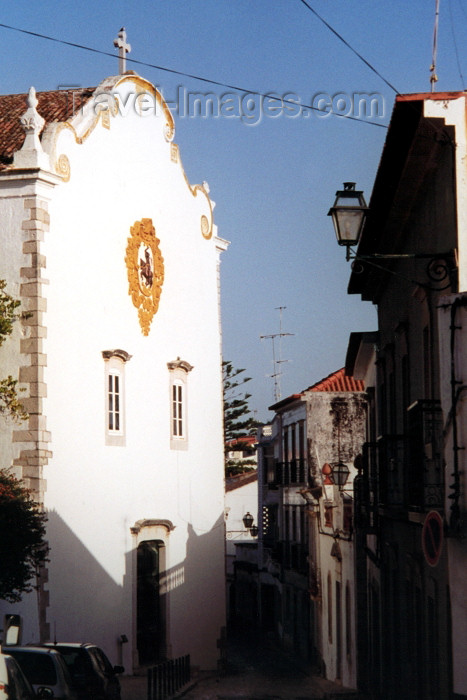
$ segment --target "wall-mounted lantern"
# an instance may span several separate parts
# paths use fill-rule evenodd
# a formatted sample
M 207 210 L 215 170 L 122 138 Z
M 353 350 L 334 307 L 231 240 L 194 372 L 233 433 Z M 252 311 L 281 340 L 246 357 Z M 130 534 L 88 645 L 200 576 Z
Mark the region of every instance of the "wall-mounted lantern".
M 334 482 L 338 487 L 342 487 L 346 484 L 348 477 L 350 473 L 349 467 L 343 462 L 340 461 L 332 464 L 332 477 Z

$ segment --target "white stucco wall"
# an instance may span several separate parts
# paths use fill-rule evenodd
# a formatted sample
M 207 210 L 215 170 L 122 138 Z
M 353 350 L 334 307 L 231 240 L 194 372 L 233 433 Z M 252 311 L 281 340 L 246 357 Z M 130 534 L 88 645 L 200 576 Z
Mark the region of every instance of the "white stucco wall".
M 225 496 L 225 511 L 226 517 L 225 521 L 226 541 L 226 560 L 227 574 L 233 574 L 233 560 L 236 555 L 236 545 L 240 542 L 257 542 L 257 538 L 253 538 L 249 532 L 245 530 L 243 518 L 248 512 L 254 517 L 254 525 L 258 527 L 258 478 L 251 482 L 226 491 Z
M 467 170 L 466 155 L 467 151 L 466 112 L 466 99 L 464 95 L 456 99 L 433 99 L 424 101 L 424 116 L 441 118 L 445 119 L 446 124 L 455 126 L 455 163 L 458 237 L 457 244 L 457 254 L 459 285 L 459 291 L 467 291 L 467 202 L 466 198 L 467 186 Z
M 166 120 L 162 112 L 142 117 L 134 108 L 124 114 L 111 115 L 109 129 L 100 122 L 88 131 L 93 114 L 77 116 L 70 128 L 51 130 L 45 139 L 54 158 L 65 154 L 70 164 L 70 179 L 55 186 L 49 203 L 50 225 L 42 249 L 47 261 L 47 325 L 44 411 L 54 453 L 45 470 L 51 556 L 48 585 L 50 597 L 47 619 L 58 638 L 98 642 L 116 661 L 119 635 L 125 634 L 130 642 L 124 646 L 124 663 L 130 671 L 135 648 L 135 564 L 132 552 L 136 542 L 129 529 L 140 519 L 164 519 L 176 526 L 167 538 L 167 573 L 171 575 L 167 593 L 168 651 L 174 657 L 190 653 L 193 664 L 214 669 L 218 655 L 216 643 L 225 619 L 224 589 L 223 466 L 220 347 L 217 276 L 218 244 L 215 227 L 209 240 L 201 234 L 201 216 L 212 217 L 207 193 L 190 188 L 172 143 L 165 138 Z M 164 263 L 165 276 L 159 306 L 147 336 L 143 335 L 130 295 L 125 256 L 131 226 L 143 218 L 152 218 Z M 125 366 L 126 445 L 109 447 L 105 440 L 105 364 L 101 351 L 121 348 L 132 356 Z M 166 364 L 179 358 L 194 367 L 187 375 L 188 449 L 170 449 L 170 375 Z M 117 86 L 120 96 L 143 90 L 153 95 L 152 87 L 137 77 L 124 77 Z M 22 209 L 0 201 L 8 210 L 12 228 L 21 217 Z M 19 266 L 17 245 L 9 243 L 9 257 Z
M 353 480 L 358 473 L 354 465 L 355 457 L 361 453 L 361 447 L 365 439 L 366 411 L 365 394 L 356 392 L 318 392 L 308 391 L 307 395 L 308 407 L 307 430 L 312 468 L 316 484 L 322 486 L 323 494 L 320 500 L 319 513 L 312 519 L 310 529 L 311 549 L 316 569 L 320 576 L 321 605 L 315 607 L 317 614 L 316 645 L 322 657 L 326 678 L 340 681 L 344 686 L 354 688 L 357 684 L 355 576 L 355 562 L 354 539 L 351 531 L 344 529 L 344 495 L 353 500 Z M 348 480 L 343 488 L 327 483 L 322 471 L 325 463 L 331 464 L 339 461 L 344 462 L 349 469 Z M 326 526 L 325 506 L 331 507 L 333 526 Z M 333 417 L 332 408 L 338 409 L 341 418 Z M 337 601 L 338 583 L 340 587 L 340 601 Z M 340 669 L 338 665 L 338 647 L 340 647 Z

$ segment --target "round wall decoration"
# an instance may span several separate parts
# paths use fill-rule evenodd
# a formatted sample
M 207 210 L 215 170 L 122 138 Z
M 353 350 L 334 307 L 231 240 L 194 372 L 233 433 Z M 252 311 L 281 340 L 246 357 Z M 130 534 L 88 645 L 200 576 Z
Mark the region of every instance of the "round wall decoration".
M 426 561 L 430 566 L 435 567 L 438 563 L 440 558 L 443 545 L 444 535 L 444 530 L 443 521 L 440 515 L 437 511 L 430 511 L 427 515 L 424 522 L 422 530 L 422 547 Z
M 133 304 L 138 310 L 139 322 L 144 335 L 148 335 L 152 320 L 158 309 L 164 278 L 164 261 L 160 251 L 158 239 L 151 219 L 144 218 L 134 223 L 130 230 L 131 235 L 128 239 L 125 261 L 127 267 L 129 286 L 129 291 Z

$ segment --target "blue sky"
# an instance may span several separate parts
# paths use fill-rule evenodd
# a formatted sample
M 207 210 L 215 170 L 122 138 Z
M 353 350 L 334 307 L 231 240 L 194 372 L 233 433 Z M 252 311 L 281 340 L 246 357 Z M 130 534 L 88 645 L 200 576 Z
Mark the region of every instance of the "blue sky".
M 376 313 L 372 305 L 346 293 L 350 271 L 343 249 L 338 248 L 327 212 L 344 180 L 355 181 L 369 199 L 395 96 L 389 82 L 399 93 L 428 92 L 436 0 L 394 0 L 391 4 L 369 0 L 309 0 L 309 4 L 379 72 L 386 82 L 345 46 L 300 0 L 102 0 L 98 2 L 43 0 L 39 3 L 19 0 L 2 4 L 1 23 L 117 54 L 112 44 L 120 27 L 125 26 L 132 49 L 130 58 L 258 92 L 285 96 L 309 105 L 328 95 L 332 109 L 348 112 L 357 119 L 340 118 L 334 112 L 324 117 L 307 109 L 300 111 L 289 105 L 274 112 L 256 94 L 248 98 L 231 90 L 153 68 L 127 64 L 159 87 L 168 101 L 173 101 L 179 89 L 191 93 L 212 93 L 222 107 L 220 116 L 194 117 L 176 115 L 176 138 L 190 183 L 209 182 L 219 235 L 232 243 L 222 260 L 222 299 L 224 356 L 252 376 L 250 404 L 258 419 L 268 420 L 267 407 L 275 401 L 271 341 L 259 337 L 279 332 L 279 310 L 283 305 L 283 331 L 294 334 L 283 339 L 280 390 L 283 397 L 303 389 L 344 365 L 349 332 L 376 328 Z M 38 90 L 55 89 L 59 86 L 93 86 L 119 71 L 117 59 L 33 37 L 0 27 L 3 62 L 1 93 L 26 92 L 32 84 Z M 463 0 L 445 0 L 441 3 L 436 90 L 462 90 L 466 71 L 467 3 Z M 379 113 L 370 120 L 357 117 L 355 95 L 376 94 Z M 229 109 L 243 99 L 244 113 Z

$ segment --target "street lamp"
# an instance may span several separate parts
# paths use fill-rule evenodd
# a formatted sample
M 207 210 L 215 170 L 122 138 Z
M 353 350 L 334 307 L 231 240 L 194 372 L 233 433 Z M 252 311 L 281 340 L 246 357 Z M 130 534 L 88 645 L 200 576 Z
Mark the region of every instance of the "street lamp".
M 334 483 L 339 487 L 343 487 L 346 484 L 350 471 L 348 467 L 345 463 L 339 461 L 339 462 L 332 464 L 332 475 Z
M 258 537 L 259 529 L 254 523 L 254 519 L 253 515 L 248 511 L 242 518 L 243 525 L 244 523 L 245 530 L 226 530 L 226 536 L 228 539 L 232 539 L 234 534 L 244 534 L 249 531 L 250 536 L 254 538 Z
M 245 527 L 248 531 L 252 527 L 254 520 L 253 516 L 248 512 L 244 515 L 244 516 L 242 520 Z
M 456 251 L 437 253 L 375 253 L 367 255 L 351 252 L 352 246 L 358 246 L 369 209 L 366 204 L 362 191 L 356 190 L 354 182 L 343 182 L 344 189 L 336 191 L 336 198 L 334 204 L 327 214 L 332 217 L 338 244 L 346 247 L 346 260 L 366 262 L 372 266 L 387 273 L 395 275 L 433 291 L 441 291 L 455 285 L 455 271 L 457 270 Z M 375 261 L 383 261 L 393 259 L 427 259 L 426 275 L 436 285 L 423 284 L 406 278 L 401 274 L 392 270 L 386 266 L 382 266 Z M 362 272 L 363 266 L 359 270 L 354 268 L 354 272 Z
M 336 191 L 336 198 L 334 204 L 329 210 L 328 215 L 332 217 L 338 244 L 347 247 L 347 259 L 349 259 L 349 247 L 358 245 L 367 213 L 369 210 L 367 206 L 363 195 L 363 191 L 356 191 L 354 182 L 344 182 L 344 189 Z

